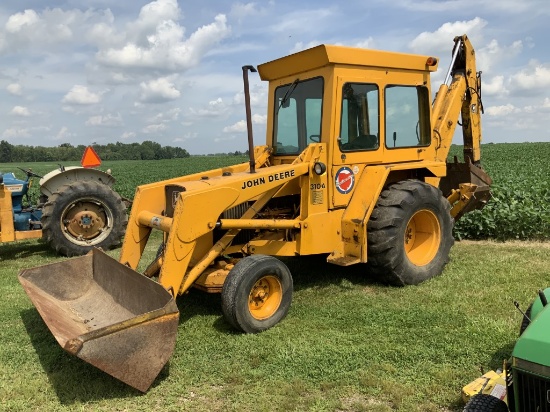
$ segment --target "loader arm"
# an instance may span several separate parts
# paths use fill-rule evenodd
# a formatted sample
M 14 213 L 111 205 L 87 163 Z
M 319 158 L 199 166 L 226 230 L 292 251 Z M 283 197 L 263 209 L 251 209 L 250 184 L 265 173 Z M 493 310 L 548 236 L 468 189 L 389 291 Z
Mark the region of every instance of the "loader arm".
M 252 219 L 255 213 L 245 213 L 240 220 L 219 220 L 223 212 L 237 205 L 253 200 L 263 204 L 276 194 L 280 187 L 310 172 L 310 163 L 316 160 L 324 149 L 324 144 L 310 145 L 294 163 L 261 168 L 252 173 L 248 170 L 240 170 L 235 173 L 218 174 L 201 180 L 171 180 L 148 186 L 147 190 L 138 190 L 140 200 L 134 203 L 126 232 L 132 235 L 126 237 L 121 254 L 120 262 L 134 269 L 136 268 L 151 230 L 158 229 L 166 233 L 166 243 L 159 276 L 159 283 L 174 295 L 181 294 L 190 288 L 208 264 L 221 254 L 227 245 L 219 242 L 210 246 L 206 237 L 217 227 L 224 229 L 235 230 L 242 228 L 256 229 L 263 228 L 280 228 L 299 227 L 300 222 L 296 220 Z M 172 187 L 172 199 L 175 203 L 172 216 L 166 216 L 164 199 L 169 200 L 163 193 L 167 186 Z M 252 205 L 251 210 L 257 209 Z
M 467 36 L 455 36 L 452 60 L 450 67 L 444 82 L 440 87 L 432 108 L 433 139 L 439 142 L 436 148 L 436 159 L 442 161 L 447 160 L 457 124 L 461 125 L 462 129 L 464 147 L 463 152 L 464 162 L 458 162 L 457 158 L 453 163 L 447 163 L 447 175 L 440 180 L 439 187 L 452 205 L 451 214 L 455 221 L 471 210 L 483 208 L 491 196 L 490 187 L 492 180 L 480 166 L 480 144 L 482 139 L 481 124 L 481 115 L 483 108 L 481 97 L 481 73 L 476 71 L 475 52 Z M 448 80 L 452 75 L 452 82 L 447 86 Z M 462 123 L 458 122 L 460 114 Z

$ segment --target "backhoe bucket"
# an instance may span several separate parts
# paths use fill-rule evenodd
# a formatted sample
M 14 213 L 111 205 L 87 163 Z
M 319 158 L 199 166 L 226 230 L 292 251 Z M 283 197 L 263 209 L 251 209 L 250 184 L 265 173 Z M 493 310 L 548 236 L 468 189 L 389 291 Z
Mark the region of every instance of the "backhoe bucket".
M 449 198 L 454 190 L 459 188 L 463 184 L 470 184 L 474 185 L 468 196 L 468 201 L 461 207 L 459 212 L 453 217 L 457 222 L 464 214 L 477 209 L 483 209 L 492 196 L 490 189 L 490 185 L 492 184 L 492 180 L 488 174 L 480 167 L 468 162 L 460 163 L 455 159 L 454 163 L 447 163 L 447 175 L 441 179 L 439 186 L 445 198 Z
M 173 353 L 179 319 L 178 308 L 171 294 L 159 284 L 122 264 L 97 249 L 84 256 L 56 263 L 23 270 L 19 274 L 19 281 L 46 324 L 63 349 L 142 392 L 147 390 Z

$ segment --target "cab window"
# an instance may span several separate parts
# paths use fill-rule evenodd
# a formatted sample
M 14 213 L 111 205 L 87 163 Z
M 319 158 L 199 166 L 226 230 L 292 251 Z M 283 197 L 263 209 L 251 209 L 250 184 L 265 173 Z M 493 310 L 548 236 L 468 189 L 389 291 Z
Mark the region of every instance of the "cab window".
M 405 147 L 428 146 L 430 143 L 430 117 L 429 108 L 430 106 L 428 88 L 421 86 L 387 86 L 385 90 L 385 144 L 387 148 L 400 148 Z
M 376 150 L 379 146 L 379 119 L 378 86 L 374 84 L 346 83 L 343 87 L 343 93 L 341 109 L 341 124 L 339 140 L 340 149 L 344 152 L 349 151 L 355 151 Z
M 310 143 L 320 142 L 322 118 L 323 78 L 320 77 L 303 81 L 296 80 L 290 84 L 278 87 L 275 91 L 274 138 L 274 155 L 300 154 Z

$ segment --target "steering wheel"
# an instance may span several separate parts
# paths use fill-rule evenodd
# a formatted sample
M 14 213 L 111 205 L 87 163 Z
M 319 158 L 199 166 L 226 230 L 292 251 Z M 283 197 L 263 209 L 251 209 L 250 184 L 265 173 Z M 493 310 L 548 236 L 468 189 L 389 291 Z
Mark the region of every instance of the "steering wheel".
M 17 168 L 22 171 L 29 177 L 34 177 L 41 178 L 44 177 L 35 173 L 30 169 L 25 169 L 18 167 Z

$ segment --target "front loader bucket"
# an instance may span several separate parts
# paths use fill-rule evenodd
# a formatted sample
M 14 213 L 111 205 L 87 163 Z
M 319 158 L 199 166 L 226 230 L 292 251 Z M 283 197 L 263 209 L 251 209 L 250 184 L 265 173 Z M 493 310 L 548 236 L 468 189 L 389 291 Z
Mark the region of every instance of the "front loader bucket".
M 147 390 L 173 353 L 179 319 L 178 308 L 171 294 L 159 284 L 122 264 L 97 249 L 84 256 L 56 263 L 23 270 L 19 274 L 19 281 L 46 324 L 63 349 L 142 392 Z

